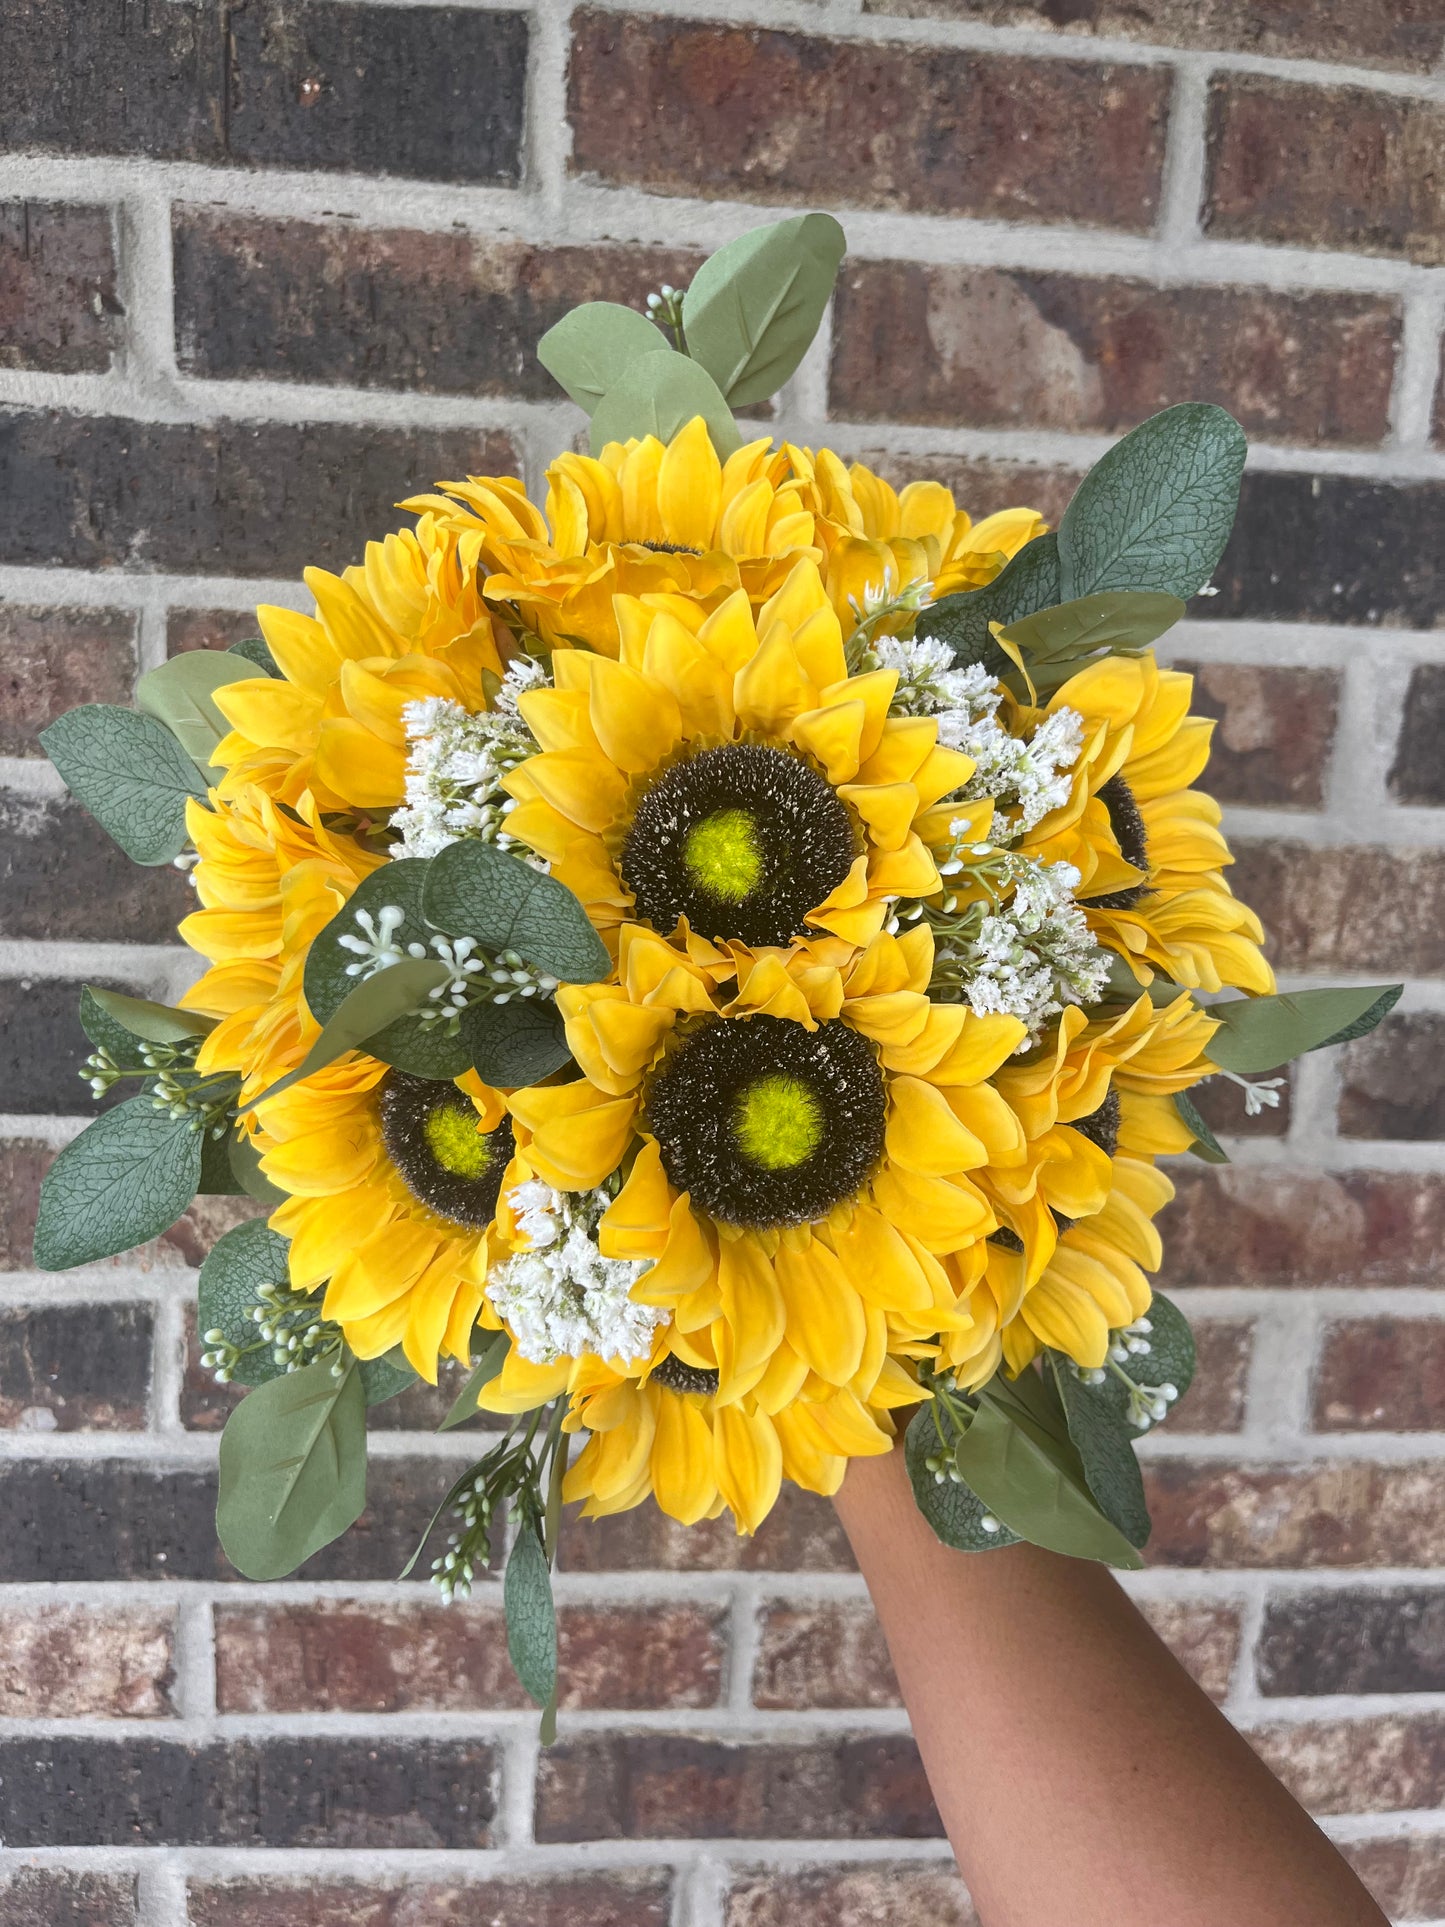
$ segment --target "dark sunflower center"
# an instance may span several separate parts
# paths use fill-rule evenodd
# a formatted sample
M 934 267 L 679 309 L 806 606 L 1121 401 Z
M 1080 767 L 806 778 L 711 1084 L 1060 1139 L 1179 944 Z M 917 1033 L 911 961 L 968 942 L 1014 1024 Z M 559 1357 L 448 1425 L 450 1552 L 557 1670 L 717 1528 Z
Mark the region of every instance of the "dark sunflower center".
M 1071 1127 L 1083 1135 L 1112 1158 L 1116 1153 L 1120 1121 L 1120 1101 L 1117 1092 L 1111 1088 L 1100 1106 L 1084 1117 L 1071 1121 Z
M 714 1369 L 689 1365 L 673 1354 L 668 1354 L 653 1368 L 651 1380 L 677 1393 L 698 1393 L 710 1396 L 718 1391 L 719 1373 Z
M 502 1179 L 515 1147 L 510 1117 L 490 1133 L 480 1132 L 478 1114 L 466 1096 L 453 1085 L 416 1077 L 393 1069 L 380 1087 L 380 1118 L 383 1141 L 389 1157 L 412 1195 L 449 1222 L 470 1229 L 484 1228 L 494 1217 Z
M 1147 829 L 1132 790 L 1122 775 L 1116 775 L 1102 785 L 1097 794 L 1107 811 L 1111 827 L 1124 859 L 1148 876 L 1150 868 Z M 1150 894 L 1147 881 L 1116 891 L 1085 899 L 1095 909 L 1130 909 Z
M 646 1108 L 668 1178 L 677 1190 L 689 1192 L 694 1208 L 728 1224 L 751 1228 L 777 1227 L 817 1220 L 861 1188 L 882 1155 L 886 1106 L 882 1074 L 868 1042 L 840 1021 L 830 1021 L 811 1033 L 791 1020 L 759 1016 L 709 1022 L 668 1058 L 648 1089 Z
M 846 877 L 856 854 L 853 825 L 846 807 L 819 773 L 795 756 L 765 745 L 728 744 L 702 751 L 670 768 L 641 798 L 622 849 L 619 867 L 642 919 L 669 934 L 683 915 L 700 935 L 758 945 L 781 945 L 804 930 L 807 918 Z

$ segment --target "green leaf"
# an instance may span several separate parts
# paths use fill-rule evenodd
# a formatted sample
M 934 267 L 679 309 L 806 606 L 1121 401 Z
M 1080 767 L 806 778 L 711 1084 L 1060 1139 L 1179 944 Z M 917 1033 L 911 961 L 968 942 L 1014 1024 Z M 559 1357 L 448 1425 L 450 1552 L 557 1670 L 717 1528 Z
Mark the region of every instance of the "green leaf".
M 537 358 L 573 401 L 591 415 L 605 395 L 635 361 L 648 354 L 669 350 L 667 338 L 652 322 L 633 309 L 609 302 L 590 302 L 573 309 L 543 335 L 536 348 Z
M 406 1358 L 401 1346 L 397 1345 L 378 1357 L 358 1361 L 357 1367 L 363 1391 L 365 1403 L 368 1407 L 385 1402 L 404 1391 L 417 1381 L 419 1374 Z
M 285 1369 L 275 1363 L 272 1345 L 258 1341 L 258 1330 L 252 1315 L 259 1302 L 260 1287 L 287 1283 L 289 1242 L 271 1230 L 263 1220 L 253 1219 L 223 1234 L 202 1263 L 198 1283 L 198 1329 L 202 1335 L 214 1329 L 222 1331 L 228 1344 L 244 1351 L 234 1373 L 236 1382 L 249 1387 L 269 1382 Z
M 1061 599 L 1068 601 L 1108 589 L 1157 590 L 1188 599 L 1208 581 L 1224 550 L 1236 512 L 1246 452 L 1244 432 L 1225 410 L 1210 404 L 1189 403 L 1166 409 L 1140 425 L 1108 451 L 1084 478 L 1066 510 L 1058 532 Z
M 1006 627 L 1060 601 L 1057 537 L 1049 532 L 1024 545 L 993 582 L 980 589 L 947 596 L 923 611 L 916 624 L 917 635 L 938 638 L 948 643 L 959 666 L 980 662 L 997 678 L 1014 674 L 1015 665 L 994 640 L 988 625 L 998 622 Z
M 505 1330 L 487 1334 L 486 1343 L 461 1392 L 437 1429 L 441 1431 L 452 1430 L 477 1414 L 477 1396 L 500 1372 L 510 1349 L 510 1337 Z
M 1176 1109 L 1181 1120 L 1192 1133 L 1194 1141 L 1190 1151 L 1203 1161 L 1215 1164 L 1229 1163 L 1230 1159 L 1219 1144 L 1212 1131 L 1186 1093 L 1178 1091 L 1174 1098 Z
M 1055 1552 L 1098 1560 L 1123 1569 L 1137 1569 L 1143 1564 L 1137 1551 L 1100 1510 L 1090 1494 L 1076 1452 L 1064 1448 L 1025 1413 L 983 1397 L 957 1450 L 957 1463 L 967 1483 L 993 1515 L 1021 1537 Z
M 263 1580 L 283 1578 L 354 1523 L 365 1503 L 366 1463 L 365 1401 L 354 1363 L 337 1380 L 327 1363 L 315 1363 L 260 1385 L 231 1414 L 220 1441 L 217 1528 L 226 1556 L 248 1578 Z
M 303 990 L 310 1011 L 319 1024 L 326 1025 L 356 987 L 358 977 L 347 974 L 348 968 L 364 961 L 338 941 L 341 936 L 364 938 L 365 932 L 357 920 L 357 912 L 366 911 L 375 921 L 382 909 L 393 904 L 405 912 L 394 941 L 401 950 L 414 942 L 428 948 L 433 931 L 422 912 L 422 893 L 428 867 L 426 860 L 406 858 L 388 862 L 364 878 L 343 907 L 312 942 L 305 967 Z
M 271 1205 L 285 1202 L 289 1195 L 269 1180 L 261 1169 L 260 1156 L 251 1138 L 234 1129 L 226 1143 L 232 1170 L 243 1192 L 257 1201 Z
M 451 845 L 430 862 L 422 901 L 426 918 L 452 936 L 470 935 L 491 953 L 513 950 L 530 965 L 567 983 L 587 984 L 606 977 L 612 962 L 578 898 L 567 888 L 523 861 L 470 838 Z
M 796 370 L 818 331 L 847 244 L 842 226 L 828 214 L 812 213 L 751 230 L 721 248 L 700 268 L 684 296 L 682 314 L 688 353 L 706 369 L 731 407 L 741 407 L 770 398 Z
M 1132 1442 L 1138 1435 L 1127 1419 L 1127 1392 L 1112 1377 L 1099 1387 L 1085 1385 L 1066 1361 L 1051 1353 L 1050 1362 L 1072 1441 L 1080 1458 L 1087 1486 L 1102 1511 L 1132 1545 L 1142 1548 L 1149 1538 L 1151 1526 L 1140 1468 Z M 1110 1396 L 1110 1386 L 1119 1396 Z
M 231 683 L 256 680 L 254 664 L 229 652 L 202 649 L 182 653 L 141 677 L 136 686 L 136 706 L 165 725 L 209 781 L 217 781 L 223 773 L 211 765 L 212 752 L 232 727 L 213 701 L 216 690 Z
M 200 1195 L 209 1196 L 226 1195 L 235 1196 L 246 1195 L 245 1189 L 236 1172 L 230 1156 L 230 1130 L 217 1139 L 208 1127 L 202 1134 L 201 1174 L 198 1189 Z
M 1276 1069 L 1303 1053 L 1359 1037 L 1373 1029 L 1399 1000 L 1403 985 L 1376 985 L 1342 989 L 1321 989 L 1239 999 L 1210 1005 L 1208 1014 L 1222 1025 L 1205 1048 L 1209 1060 L 1221 1068 L 1242 1076 Z
M 170 732 L 154 718 L 114 705 L 86 705 L 67 711 L 40 733 L 40 741 L 67 786 L 118 846 L 137 863 L 151 867 L 168 863 L 187 846 L 186 805 L 191 798 L 204 799 L 207 786 Z
M 461 1030 L 474 1070 L 487 1082 L 502 1089 L 515 1089 L 534 1084 L 571 1061 L 563 1021 L 552 1000 L 533 999 L 471 1005 L 462 1015 Z
M 260 636 L 245 638 L 231 646 L 225 653 L 245 660 L 270 679 L 283 679 L 282 674 L 268 646 Z
M 1155 1290 L 1147 1314 L 1151 1327 L 1148 1353 L 1131 1355 L 1124 1368 L 1140 1385 L 1153 1386 L 1172 1383 L 1181 1399 L 1192 1384 L 1196 1367 L 1196 1346 L 1188 1321 L 1171 1300 Z
M 107 1019 L 132 1037 L 156 1044 L 177 1044 L 204 1037 L 214 1028 L 219 1020 L 204 1013 L 177 1008 L 87 984 L 83 992 Z
M 596 456 L 608 444 L 652 435 L 666 443 L 695 416 L 702 416 L 719 457 L 725 461 L 741 444 L 741 436 L 724 397 L 707 371 L 698 363 L 666 347 L 633 361 L 597 404 L 590 427 L 590 450 Z
M 137 1095 L 97 1118 L 59 1154 L 42 1181 L 34 1244 L 35 1263 L 43 1270 L 62 1270 L 126 1251 L 170 1228 L 196 1194 L 201 1172 L 201 1139 L 188 1119 L 174 1120 L 153 1105 L 150 1095 Z
M 1110 591 L 1041 610 L 1010 625 L 1001 635 L 1020 650 L 1036 692 L 1050 694 L 1088 663 L 1107 654 L 1138 655 L 1185 614 L 1185 605 L 1178 597 L 1143 591 Z M 1026 693 L 1016 670 L 1020 694 Z
M 451 1081 L 471 1068 L 469 1052 L 458 1031 L 451 1029 L 449 1023 L 424 1024 L 414 1017 L 402 1017 L 366 1041 L 367 1054 L 414 1076 L 442 1082 Z
M 961 1551 L 985 1551 L 1019 1543 L 1018 1535 L 1000 1524 L 994 1532 L 984 1531 L 982 1520 L 991 1514 L 969 1487 L 946 1478 L 940 1485 L 925 1463 L 940 1447 L 931 1404 L 923 1405 L 910 1422 L 905 1437 L 905 1462 L 918 1508 L 942 1543 Z M 958 1437 L 945 1415 L 940 1413 L 949 1451 Z
M 541 1707 L 548 1704 L 557 1681 L 557 1629 L 549 1568 L 539 1536 L 531 1523 L 521 1519 L 505 1571 L 503 1593 L 509 1655 L 517 1677 L 531 1698 Z
M 92 987 L 82 986 L 79 1007 L 79 1020 L 88 1040 L 99 1050 L 105 1050 L 119 1068 L 130 1070 L 146 1070 L 143 1060 L 143 1041 L 122 1025 L 114 1020 L 96 1000 Z
M 446 981 L 450 973 L 442 962 L 409 958 L 355 984 L 325 1024 L 301 1063 L 253 1102 L 260 1105 L 287 1090 L 348 1052 L 359 1048 L 400 1017 L 413 1012 L 425 1004 L 432 989 Z

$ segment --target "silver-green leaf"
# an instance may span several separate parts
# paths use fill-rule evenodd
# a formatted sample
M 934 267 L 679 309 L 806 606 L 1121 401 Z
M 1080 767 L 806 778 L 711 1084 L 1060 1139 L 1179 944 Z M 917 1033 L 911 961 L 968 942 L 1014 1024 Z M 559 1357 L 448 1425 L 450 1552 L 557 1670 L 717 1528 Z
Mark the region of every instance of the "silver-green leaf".
M 741 436 L 724 396 L 706 370 L 698 363 L 673 350 L 665 349 L 642 356 L 630 364 L 597 404 L 590 427 L 590 450 L 597 456 L 608 443 L 621 443 L 651 435 L 666 443 L 695 417 L 702 416 L 719 457 L 725 461 L 741 444 Z
M 427 1003 L 431 991 L 446 981 L 450 973 L 440 961 L 407 958 L 355 984 L 329 1018 L 300 1064 L 254 1101 L 257 1105 L 277 1096 L 368 1041 L 399 1018 L 417 1011 Z
M 194 1198 L 201 1178 L 202 1139 L 189 1118 L 174 1120 L 142 1094 L 99 1116 L 58 1155 L 42 1182 L 34 1243 L 35 1263 L 43 1270 L 62 1270 L 126 1251 L 168 1229 Z
M 912 1419 L 905 1434 L 905 1462 L 917 1507 L 942 1543 L 962 1551 L 986 1551 L 1019 1543 L 1018 1535 L 1002 1526 L 968 1486 L 946 1476 L 940 1482 L 925 1462 L 930 1456 L 951 1451 L 958 1438 L 947 1418 L 939 1415 L 945 1439 L 941 1442 L 931 1403 L 923 1405 Z M 992 1530 L 985 1528 L 984 1520 L 991 1520 Z
M 614 386 L 632 364 L 645 355 L 669 349 L 667 339 L 654 324 L 637 311 L 611 302 L 590 302 L 573 309 L 543 335 L 536 348 L 537 358 L 573 401 L 591 415 L 606 392 Z
M 571 1056 L 561 1016 L 551 999 L 515 999 L 505 1004 L 485 1003 L 472 1005 L 463 1014 L 460 1031 L 470 1053 L 472 1067 L 484 1081 L 502 1089 L 514 1089 L 534 1084 L 567 1064 Z
M 153 717 L 114 705 L 84 705 L 64 713 L 39 734 L 41 743 L 69 789 L 126 854 L 144 866 L 167 864 L 187 846 L 186 807 L 189 799 L 205 800 L 206 783 L 169 730 Z
M 215 691 L 231 683 L 257 680 L 256 667 L 244 658 L 225 651 L 203 650 L 184 652 L 142 676 L 136 686 L 137 707 L 166 726 L 209 781 L 218 781 L 222 773 L 211 765 L 212 752 L 231 727 L 214 702 Z
M 535 968 L 570 984 L 597 982 L 610 971 L 610 958 L 578 898 L 565 886 L 522 861 L 477 840 L 462 840 L 441 851 L 428 866 L 422 901 L 425 917 L 452 936 L 470 935 L 492 954 L 512 950 Z
M 521 1520 L 505 1571 L 503 1593 L 509 1655 L 520 1683 L 539 1707 L 549 1704 L 557 1679 L 557 1628 L 548 1563 L 538 1533 L 528 1521 Z
M 501 1372 L 511 1345 L 510 1334 L 502 1330 L 486 1334 L 481 1352 L 460 1393 L 437 1429 L 442 1432 L 453 1429 L 477 1415 L 479 1393 Z
M 200 1331 L 221 1330 L 227 1343 L 242 1353 L 233 1373 L 236 1382 L 246 1386 L 257 1386 L 279 1375 L 284 1368 L 276 1364 L 272 1344 L 259 1342 L 254 1313 L 262 1286 L 287 1283 L 289 1242 L 271 1230 L 263 1219 L 254 1219 L 233 1228 L 219 1238 L 201 1265 L 198 1283 L 198 1324 Z
M 959 667 L 980 663 L 997 678 L 1013 675 L 1015 665 L 993 638 L 989 624 L 998 623 L 1006 627 L 1060 602 L 1057 537 L 1051 532 L 1035 538 L 1018 551 L 994 581 L 977 590 L 960 592 L 944 597 L 921 613 L 916 626 L 917 635 L 947 642 Z
M 957 1465 L 970 1488 L 1000 1521 L 1027 1541 L 1061 1553 L 1098 1560 L 1123 1569 L 1137 1569 L 1142 1563 L 1137 1551 L 1101 1511 L 1090 1493 L 1075 1453 L 1060 1444 L 1026 1413 L 984 1397 L 957 1449 Z
M 319 1362 L 275 1378 L 251 1392 L 231 1414 L 220 1441 L 217 1529 L 226 1556 L 247 1577 L 261 1581 L 284 1577 L 353 1524 L 364 1507 L 366 1475 L 365 1400 L 354 1361 L 336 1379 L 329 1364 Z
M 795 372 L 816 334 L 834 286 L 846 245 L 843 227 L 829 214 L 812 213 L 751 230 L 716 251 L 697 273 L 684 296 L 682 314 L 688 353 L 708 370 L 730 407 L 741 407 L 770 398 Z
M 96 986 L 86 986 L 86 993 L 103 1014 L 132 1036 L 154 1044 L 175 1044 L 202 1038 L 215 1028 L 218 1019 L 205 1013 L 177 1008 Z
M 1358 1037 L 1371 1031 L 1400 999 L 1402 984 L 1311 990 L 1232 1000 L 1210 1005 L 1208 1014 L 1222 1025 L 1205 1048 L 1211 1062 L 1237 1075 L 1252 1075 L 1276 1069 L 1304 1053 Z

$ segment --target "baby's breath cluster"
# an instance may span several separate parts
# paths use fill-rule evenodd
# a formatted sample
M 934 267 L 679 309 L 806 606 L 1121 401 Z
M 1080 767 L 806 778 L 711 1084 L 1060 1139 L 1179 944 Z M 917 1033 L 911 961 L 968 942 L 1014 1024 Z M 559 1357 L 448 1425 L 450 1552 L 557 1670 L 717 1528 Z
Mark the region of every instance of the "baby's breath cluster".
M 517 706 L 520 695 L 549 682 L 545 666 L 532 657 L 520 657 L 509 666 L 490 709 L 474 714 L 446 698 L 427 698 L 410 703 L 402 710 L 408 748 L 404 803 L 393 813 L 390 826 L 399 839 L 392 855 L 401 858 L 430 858 L 460 839 L 473 838 L 526 855 L 506 832 L 506 819 L 515 805 L 500 790 L 503 777 L 538 748 Z

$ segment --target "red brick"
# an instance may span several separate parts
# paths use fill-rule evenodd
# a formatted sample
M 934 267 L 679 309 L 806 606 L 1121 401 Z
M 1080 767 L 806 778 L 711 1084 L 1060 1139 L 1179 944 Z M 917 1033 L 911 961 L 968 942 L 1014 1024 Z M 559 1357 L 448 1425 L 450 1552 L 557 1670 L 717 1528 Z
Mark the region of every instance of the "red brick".
M 738 1535 L 728 1520 L 720 1519 L 685 1527 L 666 1517 L 651 1501 L 628 1511 L 593 1520 L 564 1514 L 560 1563 L 565 1570 L 592 1572 L 622 1571 L 847 1571 L 857 1569 L 830 1502 L 785 1483 L 778 1501 L 754 1537 Z
M 1313 1425 L 1320 1431 L 1445 1432 L 1445 1324 L 1431 1319 L 1379 1318 L 1334 1321 L 1325 1328 L 1314 1384 Z
M 864 1600 L 804 1606 L 771 1601 L 762 1610 L 753 1687 L 754 1704 L 772 1710 L 805 1710 L 815 1708 L 893 1707 L 902 1703 L 886 1644 L 871 1605 Z
M 1341 1068 L 1342 1081 L 1337 1118 L 1339 1133 L 1350 1138 L 1431 1141 L 1445 1138 L 1445 1017 L 1438 1013 L 1416 1012 L 1390 1016 L 1372 1033 L 1351 1042 L 1344 1050 Z
M 941 1864 L 884 1863 L 832 1869 L 780 1870 L 759 1869 L 740 1872 L 728 1894 L 724 1917 L 725 1927 L 979 1927 L 978 1917 L 955 1869 Z
M 1349 0 L 1321 0 L 1304 11 L 1262 9 L 1255 0 L 1214 0 L 1204 9 L 1194 0 L 864 0 L 864 12 L 1025 28 L 1036 33 L 1053 32 L 1139 40 L 1152 45 L 1247 53 L 1292 59 L 1307 58 L 1428 74 L 1437 63 L 1441 36 L 1432 0 L 1374 0 L 1366 7 Z
M 183 608 L 170 610 L 167 619 L 167 655 L 173 656 L 199 649 L 228 649 L 236 642 L 259 635 L 259 626 L 254 610 Z
M 619 1838 L 678 1839 L 818 1839 L 935 1838 L 942 1831 L 912 1737 L 819 1738 L 808 1744 L 723 1742 L 648 1731 L 641 1734 L 599 1734 L 564 1740 L 541 1756 L 537 1776 L 536 1839 L 543 1844 Z
M 82 703 L 128 703 L 135 675 L 135 617 L 119 611 L 45 608 L 13 605 L 0 607 L 0 755 L 38 757 L 44 754 L 35 737 L 64 710 Z
M 432 1880 L 419 1874 L 402 1884 L 387 1886 L 351 1881 L 244 1878 L 212 1882 L 199 1877 L 187 1883 L 188 1927 L 666 1927 L 670 1917 L 670 1877 L 664 1870 L 617 1872 L 595 1869 L 585 1875 L 530 1879 Z
M 1127 429 L 1186 394 L 1228 407 L 1253 436 L 1293 444 L 1372 445 L 1388 432 L 1391 385 L 1400 332 L 1399 304 L 1384 297 L 1191 286 L 1162 288 L 1143 281 L 890 261 L 845 264 L 838 289 L 830 386 L 830 407 L 843 418 L 984 427 L 1112 431 Z
M 1432 266 L 1445 262 L 1445 173 L 1438 162 L 1445 131 L 1445 108 L 1436 102 L 1347 87 L 1331 88 L 1229 73 L 1211 82 L 1207 128 L 1208 174 L 1203 221 L 1209 235 L 1401 256 Z
M 1237 1610 L 1229 1605 L 1157 1598 L 1138 1601 L 1142 1614 L 1201 1688 L 1217 1701 L 1222 1701 L 1228 1692 L 1239 1652 L 1241 1632 Z
M 1230 1433 L 1239 1431 L 1243 1423 L 1248 1372 L 1253 1348 L 1254 1327 L 1250 1321 L 1210 1319 L 1192 1321 L 1198 1357 L 1196 1376 L 1179 1411 L 1177 1425 L 1194 1433 Z
M 83 1604 L 7 1608 L 5 1641 L 0 1653 L 0 1717 L 30 1719 L 89 1717 L 154 1719 L 172 1715 L 174 1614 L 168 1609 L 120 1609 Z
M 0 1873 L 0 1927 L 139 1927 L 135 1875 L 110 1874 L 37 1864 Z
M 1154 1528 L 1149 1547 L 1150 1563 L 1180 1567 L 1238 1567 L 1243 1569 L 1425 1567 L 1445 1563 L 1445 1464 L 1375 1464 L 1334 1461 L 1292 1467 L 1157 1459 L 1145 1465 L 1145 1480 Z
M 105 208 L 29 201 L 0 203 L 0 367 L 59 373 L 108 370 L 118 338 L 116 319 L 123 311 L 117 298 L 111 211 Z
M 1028 221 L 1062 221 L 1143 231 L 1151 225 L 1159 200 L 1169 80 L 1163 69 L 996 55 L 581 11 L 574 18 L 569 87 L 573 172 L 669 193 L 871 206 Z
M 1321 809 L 1338 713 L 1340 678 L 1335 670 L 1176 661 L 1173 666 L 1194 674 L 1193 712 L 1218 719 L 1212 739 L 1210 761 L 1199 785 L 1224 803 Z
M 1445 1801 L 1445 1714 L 1401 1714 L 1354 1720 L 1318 1721 L 1261 1726 L 1245 1734 L 1254 1748 L 1301 1803 L 1318 1815 L 1435 1808 Z
M 0 1142 L 0 1194 L 6 1199 L 6 1210 L 0 1214 L 0 1270 L 12 1271 L 30 1268 L 37 1205 L 41 1179 L 55 1153 L 41 1140 L 15 1139 Z
M 1434 1832 L 1342 1843 L 1341 1851 L 1382 1908 L 1398 1923 L 1426 1921 L 1445 1917 L 1445 1835 Z
M 1236 894 L 1261 910 L 1266 924 L 1269 956 L 1279 969 L 1431 975 L 1445 974 L 1445 851 L 1367 847 L 1323 848 L 1283 841 L 1237 843 L 1230 883 Z
M 484 1598 L 464 1606 L 397 1606 L 332 1600 L 272 1607 L 226 1606 L 218 1612 L 216 1629 L 217 1701 L 222 1712 L 461 1712 L 528 1705 L 508 1659 L 505 1625 L 497 1601 Z M 566 1605 L 559 1611 L 562 1706 L 625 1711 L 712 1706 L 718 1699 L 724 1663 L 724 1632 L 719 1612 L 686 1604 L 645 1608 Z
M 1395 758 L 1387 779 L 1391 795 L 1403 803 L 1431 806 L 1445 805 L 1445 663 L 1418 663 L 1412 668 L 1403 706 Z M 1445 411 L 1445 380 L 1442 381 L 1436 410 Z M 1440 414 L 1437 439 L 1445 442 L 1445 413 Z

